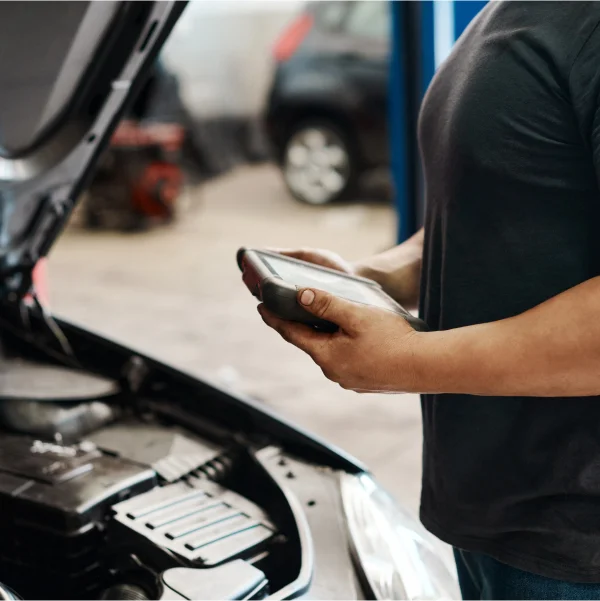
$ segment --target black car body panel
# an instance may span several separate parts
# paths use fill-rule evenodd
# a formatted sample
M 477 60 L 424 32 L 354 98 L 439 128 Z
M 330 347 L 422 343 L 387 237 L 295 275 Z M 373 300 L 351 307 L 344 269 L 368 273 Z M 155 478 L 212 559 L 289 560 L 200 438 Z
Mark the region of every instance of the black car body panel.
M 36 354 L 41 353 L 63 364 L 119 382 L 134 394 L 142 396 L 149 403 L 161 402 L 165 405 L 161 411 L 173 419 L 187 419 L 199 411 L 211 435 L 219 437 L 219 432 L 228 439 L 232 432 L 240 432 L 249 440 L 267 440 L 271 444 L 285 445 L 288 450 L 307 460 L 351 473 L 361 473 L 367 470 L 356 459 L 278 416 L 258 401 L 225 390 L 215 384 L 203 381 L 116 343 L 79 326 L 57 318 L 53 320 L 69 341 L 71 356 L 65 355 L 36 307 L 30 307 L 25 315 L 23 308 L 11 303 L 0 307 L 0 330 L 12 337 L 13 344 Z

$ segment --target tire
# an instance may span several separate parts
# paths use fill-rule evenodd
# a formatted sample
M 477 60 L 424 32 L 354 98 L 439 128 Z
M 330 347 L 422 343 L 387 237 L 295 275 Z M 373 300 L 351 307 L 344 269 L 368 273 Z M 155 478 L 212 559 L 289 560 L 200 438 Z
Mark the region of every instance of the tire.
M 355 192 L 359 174 L 357 155 L 348 135 L 334 124 L 321 120 L 307 120 L 292 128 L 283 145 L 281 166 L 286 186 L 293 197 L 303 203 L 317 206 L 329 204 L 347 198 Z

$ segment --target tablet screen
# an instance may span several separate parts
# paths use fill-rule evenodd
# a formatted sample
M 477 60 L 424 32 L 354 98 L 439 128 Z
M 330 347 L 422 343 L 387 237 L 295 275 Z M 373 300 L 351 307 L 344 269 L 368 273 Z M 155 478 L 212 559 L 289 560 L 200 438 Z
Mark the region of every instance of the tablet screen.
M 377 289 L 368 284 L 345 277 L 341 274 L 331 273 L 308 265 L 300 264 L 280 258 L 261 254 L 261 258 L 271 269 L 275 273 L 284 280 L 299 287 L 310 287 L 324 290 L 342 298 L 387 309 L 394 309 L 395 305 L 383 294 L 379 293 Z

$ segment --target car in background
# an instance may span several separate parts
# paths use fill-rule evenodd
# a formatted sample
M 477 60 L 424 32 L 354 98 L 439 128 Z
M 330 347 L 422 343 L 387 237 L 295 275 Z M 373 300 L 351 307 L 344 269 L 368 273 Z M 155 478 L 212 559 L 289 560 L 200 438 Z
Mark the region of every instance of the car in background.
M 389 161 L 387 117 L 388 60 L 391 21 L 387 2 L 360 1 L 311 2 L 281 36 L 274 49 L 276 68 L 266 107 L 265 122 L 267 132 L 288 188 L 297 200 L 314 205 L 326 204 L 353 194 L 362 174 L 369 169 L 387 165 Z

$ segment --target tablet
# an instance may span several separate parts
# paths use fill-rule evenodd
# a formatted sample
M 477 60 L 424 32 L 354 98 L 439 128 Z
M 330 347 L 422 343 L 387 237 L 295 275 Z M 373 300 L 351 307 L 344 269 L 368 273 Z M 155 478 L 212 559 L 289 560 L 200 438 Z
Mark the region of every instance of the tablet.
M 254 296 L 264 303 L 269 310 L 281 318 L 306 324 L 327 331 L 335 331 L 337 326 L 325 320 L 319 319 L 304 309 L 297 301 L 297 291 L 306 287 L 324 290 L 334 295 L 351 301 L 392 311 L 404 317 L 415 330 L 424 331 L 428 329 L 425 323 L 412 315 L 385 293 L 379 284 L 369 279 L 349 275 L 344 273 L 269 251 L 241 248 L 237 255 L 238 264 L 242 272 L 244 282 Z

